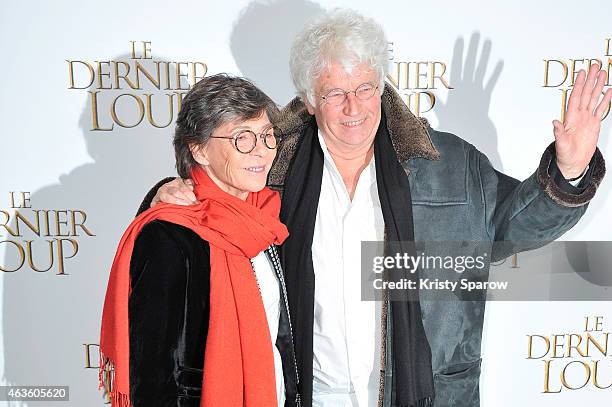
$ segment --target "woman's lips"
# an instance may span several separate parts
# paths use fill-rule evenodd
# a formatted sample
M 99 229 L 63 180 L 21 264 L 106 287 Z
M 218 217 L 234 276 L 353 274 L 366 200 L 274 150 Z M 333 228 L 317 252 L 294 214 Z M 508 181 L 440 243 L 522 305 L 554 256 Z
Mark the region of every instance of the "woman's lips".
M 243 168 L 247 171 L 257 174 L 257 173 L 261 173 L 265 171 L 265 166 L 253 166 L 249 167 Z

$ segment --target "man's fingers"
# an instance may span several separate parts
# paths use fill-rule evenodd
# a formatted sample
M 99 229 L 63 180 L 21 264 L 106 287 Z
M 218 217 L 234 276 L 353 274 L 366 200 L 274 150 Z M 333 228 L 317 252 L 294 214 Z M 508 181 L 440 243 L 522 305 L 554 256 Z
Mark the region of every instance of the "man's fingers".
M 599 69 L 599 65 L 594 64 L 589 67 L 588 74 L 581 96 L 580 109 L 582 110 L 586 110 L 590 102 L 591 98 L 593 94 L 593 89 L 595 85 L 598 75 Z
M 589 102 L 588 108 L 588 112 L 593 112 L 596 106 L 601 94 L 607 78 L 606 71 L 600 70 L 597 76 L 597 81 L 594 88 L 593 93 Z
M 162 192 L 158 193 L 160 202 L 186 206 L 192 204 L 192 201 L 184 194 L 176 188 L 167 188 Z
M 602 120 L 605 113 L 609 107 L 612 99 L 612 88 L 607 90 L 603 98 L 603 99 L 595 111 L 595 117 L 599 119 L 600 120 Z
M 196 199 L 195 195 L 192 190 L 188 189 L 185 189 L 185 187 L 182 187 L 178 189 L 174 195 L 176 198 L 181 200 L 190 204 L 193 204 Z
M 560 121 L 556 120 L 553 120 L 552 125 L 553 123 L 553 132 L 556 140 L 560 139 L 565 134 L 565 130 L 563 125 Z
M 575 81 L 574 86 L 571 92 L 568 103 L 568 110 L 578 110 L 579 106 L 581 95 L 583 91 L 585 79 L 585 74 L 584 70 L 580 70 Z

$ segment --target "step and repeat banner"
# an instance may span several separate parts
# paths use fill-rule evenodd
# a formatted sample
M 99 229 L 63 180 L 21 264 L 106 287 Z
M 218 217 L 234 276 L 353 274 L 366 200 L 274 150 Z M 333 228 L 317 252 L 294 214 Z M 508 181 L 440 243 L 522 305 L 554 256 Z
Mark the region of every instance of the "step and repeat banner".
M 553 140 L 552 120 L 561 118 L 578 71 L 598 62 L 608 74 L 607 88 L 612 85 L 612 12 L 607 2 L 592 0 L 575 3 L 507 1 L 420 2 L 271 0 L 267 1 L 136 1 L 66 2 L 4 2 L 0 7 L 0 40 L 4 57 L 0 67 L 2 90 L 0 97 L 0 316 L 0 386 L 64 386 L 67 401 L 0 401 L 0 405 L 103 406 L 107 401 L 98 388 L 98 342 L 102 305 L 111 262 L 120 237 L 149 188 L 161 178 L 176 175 L 171 137 L 183 96 L 201 78 L 221 71 L 249 77 L 282 106 L 295 96 L 287 65 L 291 40 L 307 20 L 335 7 L 351 7 L 383 24 L 388 36 L 391 68 L 387 83 L 396 89 L 415 114 L 427 118 L 434 128 L 457 134 L 485 152 L 496 168 L 522 180 L 534 172 L 544 148 Z M 612 393 L 612 340 L 612 303 L 604 301 L 517 301 L 488 303 L 482 352 L 481 402 L 482 406 L 538 406 L 609 405 Z M 561 240 L 612 241 L 612 180 L 605 178 L 583 219 Z M 612 157 L 611 119 L 608 107 L 599 144 L 605 158 Z

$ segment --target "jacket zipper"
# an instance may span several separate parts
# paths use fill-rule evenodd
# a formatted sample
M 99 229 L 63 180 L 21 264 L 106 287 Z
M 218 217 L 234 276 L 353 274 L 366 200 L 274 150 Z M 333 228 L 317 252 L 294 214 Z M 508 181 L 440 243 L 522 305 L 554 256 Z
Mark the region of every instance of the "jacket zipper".
M 381 319 L 380 324 L 381 328 L 380 345 L 381 352 L 380 353 L 380 369 L 379 390 L 377 407 L 384 407 L 384 403 L 386 379 L 386 375 L 387 333 L 387 320 L 389 303 L 388 300 L 388 293 L 385 289 L 383 293 L 383 298 L 381 308 Z
M 287 292 L 279 257 L 275 246 L 271 245 L 268 249 L 268 253 L 272 261 L 274 269 L 279 280 L 283 296 L 283 300 L 287 315 L 287 316 L 292 344 L 292 354 L 294 365 L 294 370 L 296 381 L 296 391 L 295 404 L 297 407 L 301 407 L 301 399 L 299 391 L 299 374 L 297 366 L 297 361 L 295 353 L 295 345 L 293 339 L 294 338 L 290 315 Z

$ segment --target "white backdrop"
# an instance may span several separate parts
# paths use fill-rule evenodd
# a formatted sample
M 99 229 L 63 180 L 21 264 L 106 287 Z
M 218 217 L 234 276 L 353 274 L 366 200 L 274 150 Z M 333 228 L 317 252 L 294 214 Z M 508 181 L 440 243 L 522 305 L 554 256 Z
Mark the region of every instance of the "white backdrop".
M 70 402 L 52 404 L 78 407 L 103 405 L 104 401 L 97 389 L 97 369 L 87 367 L 85 344 L 97 344 L 101 309 L 108 272 L 119 237 L 134 215 L 143 195 L 158 179 L 175 174 L 171 144 L 172 125 L 160 129 L 150 125 L 146 94 L 150 94 L 153 121 L 160 125 L 170 120 L 169 99 L 175 116 L 178 93 L 176 77 L 178 68 L 184 87 L 193 79 L 192 66 L 196 63 L 196 74 L 226 72 L 250 77 L 282 105 L 294 96 L 287 65 L 290 40 L 306 19 L 333 7 L 352 7 L 384 24 L 396 66 L 400 66 L 399 93 L 430 92 L 437 98 L 433 109 L 423 93 L 420 108 L 435 128 L 456 133 L 484 151 L 496 167 L 517 178 L 526 178 L 534 171 L 544 148 L 553 140 L 551 121 L 560 115 L 563 90 L 571 86 L 571 60 L 602 59 L 606 70 L 612 69 L 611 12 L 608 2 L 588 0 L 577 3 L 550 1 L 457 2 L 371 1 L 233 1 L 131 2 L 112 0 L 104 2 L 4 2 L 0 7 L 0 40 L 5 57 L 0 65 L 2 88 L 0 95 L 0 211 L 0 266 L 19 270 L 1 273 L 0 284 L 2 314 L 0 357 L 1 385 L 70 385 Z M 527 335 L 583 333 L 585 316 L 603 316 L 603 331 L 610 331 L 612 309 L 607 302 L 547 303 L 489 303 L 486 315 L 481 386 L 482 406 L 538 405 L 543 406 L 595 405 L 612 399 L 612 388 L 598 390 L 592 383 L 579 390 L 543 394 L 544 362 L 527 359 Z M 603 182 L 585 217 L 563 240 L 612 240 L 612 186 L 609 175 Z M 154 87 L 141 72 L 142 89 L 132 90 L 126 81 L 119 78 L 120 89 L 99 89 L 114 86 L 115 69 L 136 69 L 137 60 L 150 72 L 158 61 L 164 79 L 166 66 L 171 86 Z M 60 228 L 37 236 L 22 229 L 21 237 L 9 237 L 1 222 L 12 228 L 17 211 L 32 222 L 39 210 L 50 210 L 52 228 L 58 215 Z M 103 74 L 86 89 L 71 89 L 70 60 L 90 63 L 94 75 Z M 90 72 L 84 63 L 73 63 L 74 88 L 87 87 Z M 609 116 L 605 121 L 599 145 L 606 158 L 612 154 Z M 612 382 L 610 356 L 600 365 L 599 378 L 602 388 Z M 431 67 L 454 89 L 449 90 L 436 78 L 433 89 L 413 89 L 431 83 Z M 548 87 L 545 87 L 545 60 L 563 61 L 570 69 L 565 82 L 562 62 L 549 62 Z M 115 123 L 112 131 L 93 130 L 95 109 L 100 129 Z M 551 389 L 559 386 L 559 368 L 550 377 Z M 138 122 L 142 102 L 143 122 L 129 129 L 118 125 Z M 91 367 L 97 364 L 97 348 L 91 346 Z M 31 252 L 34 267 L 50 271 L 34 272 L 26 256 Z M 418 85 L 414 76 L 417 63 L 423 74 Z M 407 87 L 403 70 L 411 68 Z M 113 120 L 111 108 L 114 99 L 117 119 Z M 96 92 L 97 106 L 92 106 L 92 92 Z M 576 70 L 586 66 L 578 60 Z

